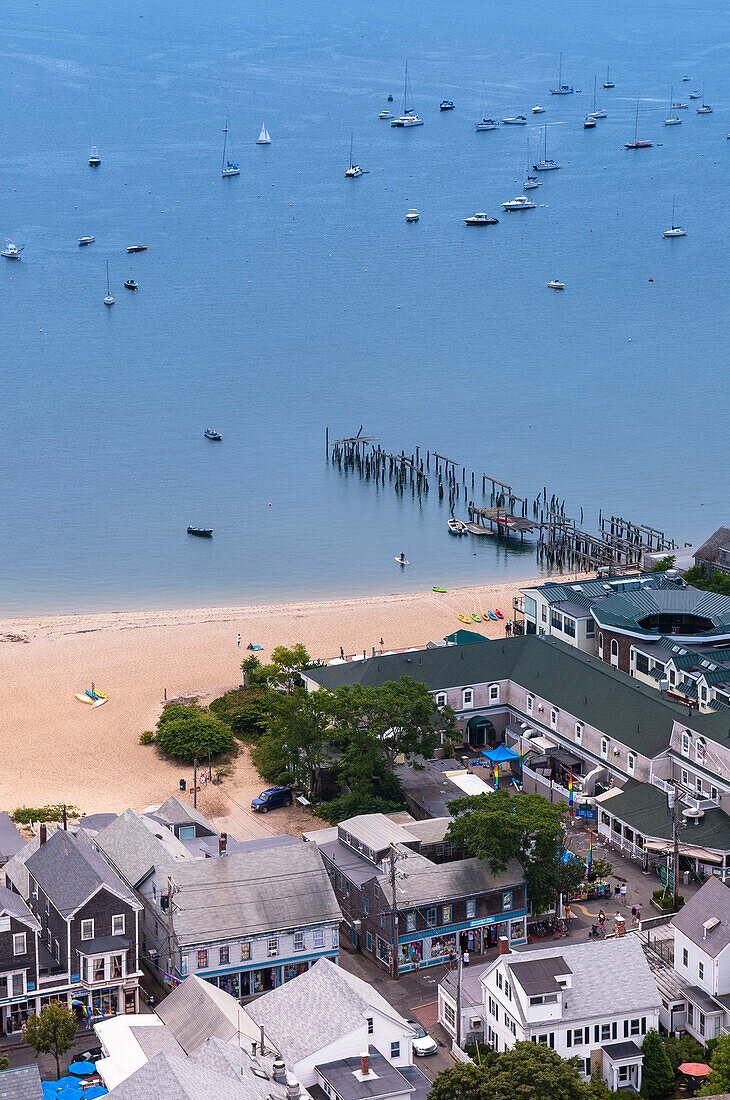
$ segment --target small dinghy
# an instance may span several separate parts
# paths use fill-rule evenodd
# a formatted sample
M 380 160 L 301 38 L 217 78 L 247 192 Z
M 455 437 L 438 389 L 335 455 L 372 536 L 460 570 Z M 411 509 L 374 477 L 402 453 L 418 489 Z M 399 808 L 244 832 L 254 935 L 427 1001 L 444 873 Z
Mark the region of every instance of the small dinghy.
M 209 428 L 205 430 L 205 437 L 210 440 L 217 441 L 222 441 L 222 435 L 218 431 Z
M 210 529 L 188 526 L 187 531 L 188 534 L 203 538 L 212 538 L 213 531 Z

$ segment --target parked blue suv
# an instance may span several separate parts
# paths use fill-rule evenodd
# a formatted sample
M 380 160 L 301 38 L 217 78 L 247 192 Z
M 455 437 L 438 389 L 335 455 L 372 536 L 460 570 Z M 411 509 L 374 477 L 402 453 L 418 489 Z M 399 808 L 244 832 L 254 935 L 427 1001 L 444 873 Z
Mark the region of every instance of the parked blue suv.
M 253 811 L 257 812 L 266 813 L 271 809 L 277 808 L 281 806 L 290 806 L 293 802 L 293 794 L 290 788 L 286 787 L 273 787 L 264 791 L 257 797 L 252 800 L 251 807 Z

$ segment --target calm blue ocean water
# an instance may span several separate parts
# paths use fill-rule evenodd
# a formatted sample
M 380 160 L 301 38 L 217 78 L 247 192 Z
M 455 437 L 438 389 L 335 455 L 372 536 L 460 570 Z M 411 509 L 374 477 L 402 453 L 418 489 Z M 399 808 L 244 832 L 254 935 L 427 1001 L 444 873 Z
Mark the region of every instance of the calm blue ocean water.
M 424 505 L 338 474 L 324 462 L 324 431 L 349 436 L 362 424 L 389 449 L 436 448 L 533 496 L 546 485 L 594 525 L 600 508 L 659 526 L 683 540 L 701 539 L 728 519 L 727 358 L 730 14 L 726 2 L 515 4 L 328 0 L 323 3 L 136 0 L 127 4 L 9 0 L 2 8 L 0 235 L 25 245 L 22 261 L 0 266 L 2 498 L 0 613 L 216 604 L 493 581 L 535 575 L 535 556 L 448 535 L 435 492 Z M 499 203 L 520 193 L 528 136 L 535 147 L 541 122 L 549 124 L 548 150 L 565 168 L 544 178 L 535 212 L 505 216 Z M 406 56 L 422 128 L 402 132 L 377 119 L 390 91 L 399 105 Z M 662 128 L 671 83 L 677 97 L 704 85 L 712 116 L 683 110 L 683 126 Z M 526 112 L 540 100 L 548 110 L 525 127 L 475 134 L 480 108 L 496 118 Z M 595 72 L 602 83 L 608 63 L 617 88 L 598 96 L 609 117 L 583 132 Z M 239 179 L 220 180 L 221 131 L 227 114 Z M 637 91 L 642 97 L 640 134 L 662 144 L 628 153 Z M 550 97 L 562 48 L 565 79 L 583 89 L 582 96 Z M 498 214 L 499 226 L 469 231 L 462 219 L 480 209 Z M 674 194 L 686 239 L 663 241 Z M 366 177 L 345 181 L 351 130 Z M 185 536 L 188 523 L 214 527 L 211 544 Z M 105 260 L 109 259 L 116 306 L 104 308 Z M 254 143 L 264 119 L 274 142 L 265 149 Z M 392 558 L 403 549 L 413 564 L 403 576 Z M 90 145 L 101 148 L 101 169 L 86 166 Z M 202 438 L 208 424 L 224 433 L 221 446 Z M 122 288 L 131 267 L 141 287 L 136 295 Z M 557 274 L 568 286 L 559 296 L 544 285 Z M 127 258 L 126 244 L 148 243 L 146 254 Z M 444 93 L 458 104 L 451 114 L 437 111 Z M 417 226 L 403 220 L 410 205 L 422 212 Z M 97 243 L 79 250 L 75 239 L 88 232 Z

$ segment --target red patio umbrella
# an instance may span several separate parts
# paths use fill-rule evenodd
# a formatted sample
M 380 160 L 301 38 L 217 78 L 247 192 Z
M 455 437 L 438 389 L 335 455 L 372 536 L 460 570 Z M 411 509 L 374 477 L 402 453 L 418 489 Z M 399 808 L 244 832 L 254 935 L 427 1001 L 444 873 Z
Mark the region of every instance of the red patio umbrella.
M 702 1063 L 682 1063 L 679 1067 L 679 1072 L 692 1077 L 703 1077 L 707 1076 L 711 1073 L 711 1069 L 709 1065 Z

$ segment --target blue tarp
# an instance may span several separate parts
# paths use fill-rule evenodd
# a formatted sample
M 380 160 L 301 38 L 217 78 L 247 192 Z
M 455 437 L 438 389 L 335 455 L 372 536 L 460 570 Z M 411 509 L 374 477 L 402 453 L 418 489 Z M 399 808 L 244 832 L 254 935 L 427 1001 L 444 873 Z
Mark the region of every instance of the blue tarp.
M 493 763 L 504 763 L 519 759 L 519 754 L 510 749 L 504 745 L 498 745 L 495 749 L 489 750 L 482 750 L 481 755 L 489 760 Z

